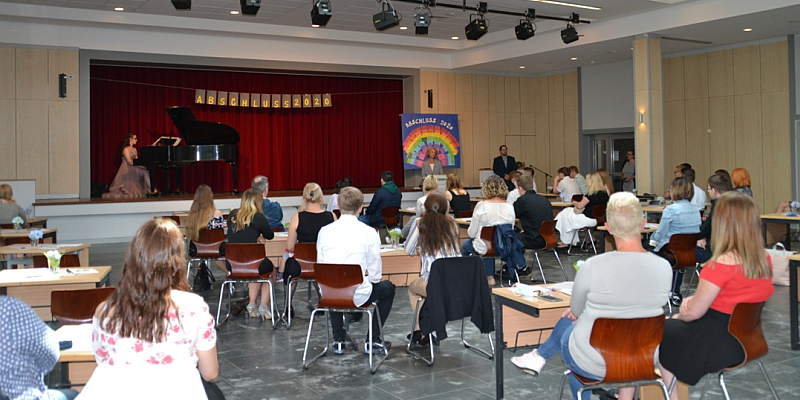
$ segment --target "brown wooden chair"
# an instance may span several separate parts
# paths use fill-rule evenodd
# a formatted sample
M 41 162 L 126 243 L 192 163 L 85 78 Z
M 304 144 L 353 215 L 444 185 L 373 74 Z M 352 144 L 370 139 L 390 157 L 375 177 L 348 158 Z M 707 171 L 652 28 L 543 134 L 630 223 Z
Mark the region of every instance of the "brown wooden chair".
M 471 218 L 473 215 L 473 210 L 469 210 L 467 211 L 462 211 L 458 214 L 457 218 Z
M 399 222 L 399 217 L 398 219 L 399 211 L 399 207 L 388 206 L 381 209 L 381 214 L 385 222 L 385 226 L 387 230 L 398 226 Z
M 670 261 L 674 272 L 683 272 L 688 268 L 694 268 L 697 273 L 697 263 L 695 250 L 698 237 L 697 233 L 691 234 L 672 234 L 667 245 L 667 250 L 666 254 Z M 673 274 L 673 288 L 678 274 Z M 668 300 L 670 314 L 672 314 L 672 304 Z M 688 294 L 688 285 L 684 294 Z
M 356 290 L 363 282 L 363 273 L 359 264 L 330 264 L 318 263 L 314 265 L 316 282 L 320 288 L 321 295 L 320 302 L 311 314 L 303 357 L 303 369 L 305 370 L 320 357 L 325 355 L 330 345 L 330 339 L 329 318 L 324 318 L 326 322 L 326 344 L 322 352 L 307 362 L 308 353 L 313 325 L 316 313 L 321 311 L 330 312 L 339 312 L 343 313 L 358 312 L 366 313 L 368 317 L 369 335 L 368 339 L 369 365 L 371 374 L 375 373 L 380 365 L 388 356 L 388 349 L 376 364 L 371 355 L 375 354 L 371 344 L 375 342 L 372 330 L 372 318 L 380 318 L 379 312 L 374 302 L 361 308 L 353 303 L 353 296 Z M 379 328 L 378 337 L 383 340 L 382 329 L 378 323 Z
M 597 249 L 595 243 L 592 227 L 585 227 L 580 230 L 585 233 L 580 247 L 583 251 L 585 248 L 588 252 L 587 239 L 589 240 L 593 249 L 595 254 L 597 254 Z M 602 226 L 605 222 L 605 217 L 606 205 L 596 205 L 592 210 L 592 216 L 597 222 L 597 226 Z M 570 255 L 575 255 L 571 253 L 572 246 L 570 243 L 567 253 Z
M 481 255 L 481 258 L 497 258 L 495 247 L 494 239 L 496 231 L 496 226 L 485 226 L 481 228 L 480 235 L 480 239 L 485 243 L 487 250 L 485 254 Z M 516 274 L 516 270 L 514 270 L 515 275 L 518 282 L 520 278 Z M 502 276 L 499 281 L 502 288 L 503 287 Z M 511 284 L 509 279 L 509 285 Z M 494 263 L 494 259 L 492 262 Z
M 718 379 L 724 393 L 726 399 L 730 399 L 723 376 L 725 372 L 743 367 L 752 360 L 757 362 L 773 396 L 776 400 L 780 400 L 772 384 L 762 363 L 759 359 L 767 354 L 769 349 L 763 333 L 761 322 L 761 313 L 764 305 L 764 301 L 759 303 L 741 303 L 736 305 L 731 315 L 728 326 L 728 330 L 739 342 L 742 346 L 745 354 L 745 358 L 741 364 L 729 367 L 718 373 Z M 700 399 L 704 398 L 705 390 L 708 383 L 710 373 L 706 378 L 701 394 Z
M 106 300 L 116 289 L 113 287 L 98 287 L 100 288 L 69 290 L 56 290 L 51 292 L 51 314 L 57 321 L 63 325 L 77 325 L 91 323 L 94 314 L 99 304 Z
M 5 224 L 0 224 L 0 229 L 14 229 L 14 224 L 12 223 L 3 223 Z
M 299 277 L 294 279 L 288 278 L 286 294 L 286 307 L 287 311 L 286 318 L 287 330 L 291 325 L 293 289 L 302 280 L 308 282 L 308 306 L 311 311 L 314 307 L 311 303 L 311 290 L 312 286 L 315 282 L 315 276 L 314 267 L 317 257 L 316 243 L 296 243 L 294 249 L 294 259 L 301 265 L 301 273 Z
M 638 397 L 638 389 L 641 384 L 657 383 L 661 386 L 665 399 L 669 399 L 668 389 L 660 376 L 656 374 L 654 354 L 662 339 L 665 318 L 663 314 L 647 318 L 621 319 L 599 318 L 594 322 L 590 339 L 590 343 L 602 356 L 606 364 L 606 373 L 604 378 L 598 381 L 586 378 L 567 370 L 562 378 L 559 393 L 559 400 L 562 395 L 564 384 L 568 374 L 572 373 L 584 386 L 578 391 L 578 399 L 584 390 L 612 387 L 635 386 L 637 392 L 634 398 Z M 631 332 L 637 333 L 631 336 Z
M 80 260 L 78 254 L 63 254 L 60 263 L 60 268 L 65 268 L 80 267 Z M 32 259 L 33 261 L 34 268 L 44 268 L 49 267 L 48 262 L 46 256 L 42 255 L 33 255 Z
M 336 218 L 338 219 L 341 218 L 341 211 L 340 209 L 336 209 L 332 211 L 335 216 L 336 214 Z
M 231 271 L 224 282 L 221 284 L 217 316 L 217 326 L 226 321 L 231 312 L 232 294 L 230 290 L 226 290 L 226 285 L 232 285 L 237 282 L 254 283 L 268 283 L 270 288 L 270 309 L 272 328 L 276 328 L 275 310 L 274 301 L 274 289 L 271 280 L 271 272 L 263 275 L 259 274 L 259 267 L 261 263 L 267 257 L 265 245 L 256 243 L 241 244 L 227 243 L 225 250 L 225 256 L 227 261 L 231 267 Z M 220 314 L 223 297 L 227 291 L 228 295 L 228 311 L 224 319 L 220 322 Z
M 5 238 L 4 241 L 5 245 L 22 244 L 26 244 L 30 245 L 31 241 L 28 237 L 8 237 L 10 238 Z
M 282 227 L 276 227 L 271 229 L 273 233 L 274 232 L 285 232 L 285 231 L 284 227 L 280 226 Z
M 569 280 L 566 273 L 557 251 L 558 243 L 555 226 L 556 226 L 556 220 L 543 221 L 540 227 L 539 234 L 545 241 L 545 247 L 538 249 L 527 249 L 534 251 L 534 254 L 541 273 L 543 282 L 547 284 L 544 272 L 538 254 L 541 252 L 552 250 L 561 268 L 565 278 L 565 281 Z
M 227 237 L 223 229 L 200 229 L 198 233 L 198 240 L 190 242 L 195 244 L 197 250 L 196 254 L 189 260 L 187 267 L 187 279 L 189 279 L 192 263 L 196 261 L 204 261 L 221 260 L 225 258 L 220 253 L 220 247 Z

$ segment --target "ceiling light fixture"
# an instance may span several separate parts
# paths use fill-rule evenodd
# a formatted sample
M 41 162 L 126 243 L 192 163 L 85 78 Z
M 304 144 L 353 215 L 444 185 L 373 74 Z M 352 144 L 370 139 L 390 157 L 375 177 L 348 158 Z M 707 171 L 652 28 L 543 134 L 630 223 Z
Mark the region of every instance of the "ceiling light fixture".
M 480 2 L 476 10 L 478 13 L 470 15 L 470 23 L 465 26 L 465 35 L 468 40 L 477 40 L 479 39 L 488 32 L 488 28 L 489 22 L 484 15 L 488 10 L 488 3 L 484 2 Z
M 427 35 L 429 26 L 431 21 L 431 16 L 429 12 L 425 13 L 423 12 L 419 12 L 414 15 L 414 19 L 415 33 L 417 35 Z
M 520 69 L 524 69 L 527 67 L 523 66 L 519 66 Z
M 579 15 L 573 12 L 569 22 L 567 22 L 567 28 L 561 31 L 561 37 L 564 44 L 569 44 L 574 42 L 578 40 L 579 36 L 578 32 L 573 25 L 573 23 L 579 23 L 580 21 Z
M 536 27 L 535 23 L 533 21 L 535 18 L 535 9 L 529 8 L 525 13 L 525 17 L 519 21 L 519 24 L 515 28 L 515 33 L 518 40 L 527 40 L 535 35 Z
M 571 61 L 575 61 L 579 59 L 576 57 L 571 57 L 570 59 Z
M 256 15 L 260 8 L 261 0 L 240 0 L 241 10 L 242 10 L 242 14 L 247 15 Z
M 745 32 L 750 32 L 754 30 L 751 28 L 746 28 L 742 30 Z
M 528 0 L 530 1 L 563 6 L 578 8 L 597 11 L 602 10 L 602 8 L 594 6 L 566 2 L 550 0 Z
M 402 26 L 398 29 L 402 30 L 406 30 L 409 28 L 405 26 Z
M 114 10 L 117 11 L 124 11 L 124 8 L 122 7 L 115 7 Z
M 171 0 L 172 3 L 175 9 L 180 11 L 185 10 L 191 10 L 191 0 Z
M 236 10 L 232 10 L 231 9 L 230 14 L 235 15 L 241 14 L 240 13 L 240 12 Z
M 331 4 L 329 0 L 317 0 L 313 5 L 311 12 L 312 27 L 318 27 L 325 26 L 328 22 L 332 15 L 332 11 Z
M 388 0 L 383 0 L 380 2 L 382 11 L 373 15 L 373 23 L 376 30 L 383 31 L 398 25 L 403 16 L 399 15 Z
M 451 40 L 459 40 L 459 37 L 457 36 L 453 36 L 452 35 Z

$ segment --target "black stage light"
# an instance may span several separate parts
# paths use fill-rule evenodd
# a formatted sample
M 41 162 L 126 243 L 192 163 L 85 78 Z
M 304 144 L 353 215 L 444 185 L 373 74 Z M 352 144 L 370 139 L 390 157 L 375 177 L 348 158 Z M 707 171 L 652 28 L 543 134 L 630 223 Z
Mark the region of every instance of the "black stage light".
M 465 26 L 465 35 L 468 40 L 479 40 L 482 36 L 488 32 L 488 24 L 486 20 L 480 15 L 479 17 L 471 20 L 469 24 Z
M 332 15 L 332 10 L 330 1 L 326 0 L 319 0 L 313 5 L 311 12 L 312 26 L 325 26 L 331 17 Z
M 242 14 L 247 15 L 256 15 L 260 8 L 261 0 L 240 0 Z
M 190 10 L 191 8 L 191 0 L 172 0 L 172 3 L 176 10 Z
M 535 35 L 535 30 L 532 23 L 530 21 L 523 19 L 515 28 L 515 33 L 518 40 L 527 40 Z
M 373 15 L 373 23 L 375 27 L 378 31 L 383 31 L 393 27 L 399 25 L 400 18 L 396 12 L 388 3 L 384 2 L 383 5 L 383 11 Z
M 565 44 L 569 44 L 574 42 L 578 40 L 579 36 L 576 30 L 573 25 L 568 24 L 566 29 L 561 31 L 561 38 Z
M 419 13 L 415 15 L 415 23 L 414 21 L 415 29 L 415 35 L 428 35 L 428 30 L 430 23 L 430 14 L 426 13 Z

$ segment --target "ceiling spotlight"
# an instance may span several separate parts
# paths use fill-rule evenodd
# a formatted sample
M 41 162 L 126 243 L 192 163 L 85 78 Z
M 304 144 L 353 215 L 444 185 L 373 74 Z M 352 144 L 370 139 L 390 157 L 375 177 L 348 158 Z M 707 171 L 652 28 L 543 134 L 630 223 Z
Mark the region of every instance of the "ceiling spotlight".
M 524 69 L 527 67 L 523 66 L 519 66 L 520 69 Z
M 742 30 L 745 32 L 750 32 L 754 29 L 750 28 L 746 28 Z
M 376 30 L 381 31 L 397 26 L 402 18 L 393 8 L 391 4 L 386 0 L 381 2 L 382 11 L 378 13 L 373 15 L 373 23 Z
M 418 12 L 414 16 L 415 35 L 427 35 L 429 26 L 431 21 L 431 17 L 429 13 Z
M 571 61 L 575 61 L 579 59 L 576 57 L 571 57 L 570 59 Z
M 459 40 L 459 37 L 457 36 L 453 36 L 452 35 L 451 40 Z
M 488 4 L 485 2 L 480 2 L 477 8 L 477 14 L 470 14 L 470 22 L 465 27 L 465 35 L 468 40 L 477 40 L 479 39 L 488 32 L 488 20 L 483 16 L 488 10 Z
M 240 0 L 242 14 L 247 15 L 256 15 L 260 8 L 261 0 Z
M 240 13 L 240 12 L 236 10 L 232 10 L 231 9 L 230 14 L 235 15 L 239 15 Z
M 124 11 L 124 8 L 122 7 L 115 7 L 114 10 L 117 11 Z
M 534 23 L 532 21 L 535 17 L 535 11 L 533 8 L 529 8 L 524 15 L 525 18 L 520 20 L 520 24 L 515 27 L 515 33 L 518 40 L 526 40 L 535 35 L 536 28 Z
M 406 30 L 409 28 L 405 26 L 402 26 L 398 29 L 402 30 Z
M 317 0 L 312 7 L 311 14 L 312 26 L 325 26 L 331 17 L 332 15 L 332 11 L 331 4 L 329 0 Z
M 190 10 L 191 8 L 191 0 L 171 0 L 173 5 L 176 10 Z
M 577 31 L 571 23 L 567 23 L 567 28 L 561 31 L 561 37 L 564 43 L 565 44 L 569 44 L 574 42 L 578 40 L 579 36 Z

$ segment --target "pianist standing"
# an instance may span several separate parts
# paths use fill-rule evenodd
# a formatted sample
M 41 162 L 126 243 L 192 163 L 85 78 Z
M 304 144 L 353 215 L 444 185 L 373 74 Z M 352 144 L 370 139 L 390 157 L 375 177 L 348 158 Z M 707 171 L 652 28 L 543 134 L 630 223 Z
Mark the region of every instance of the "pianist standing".
M 133 165 L 134 160 L 138 158 L 138 152 L 135 146 L 138 141 L 137 134 L 129 133 L 124 140 L 121 165 L 109 189 L 109 193 L 103 194 L 103 198 L 129 197 L 142 197 L 151 193 L 151 186 L 149 172 L 145 167 Z

